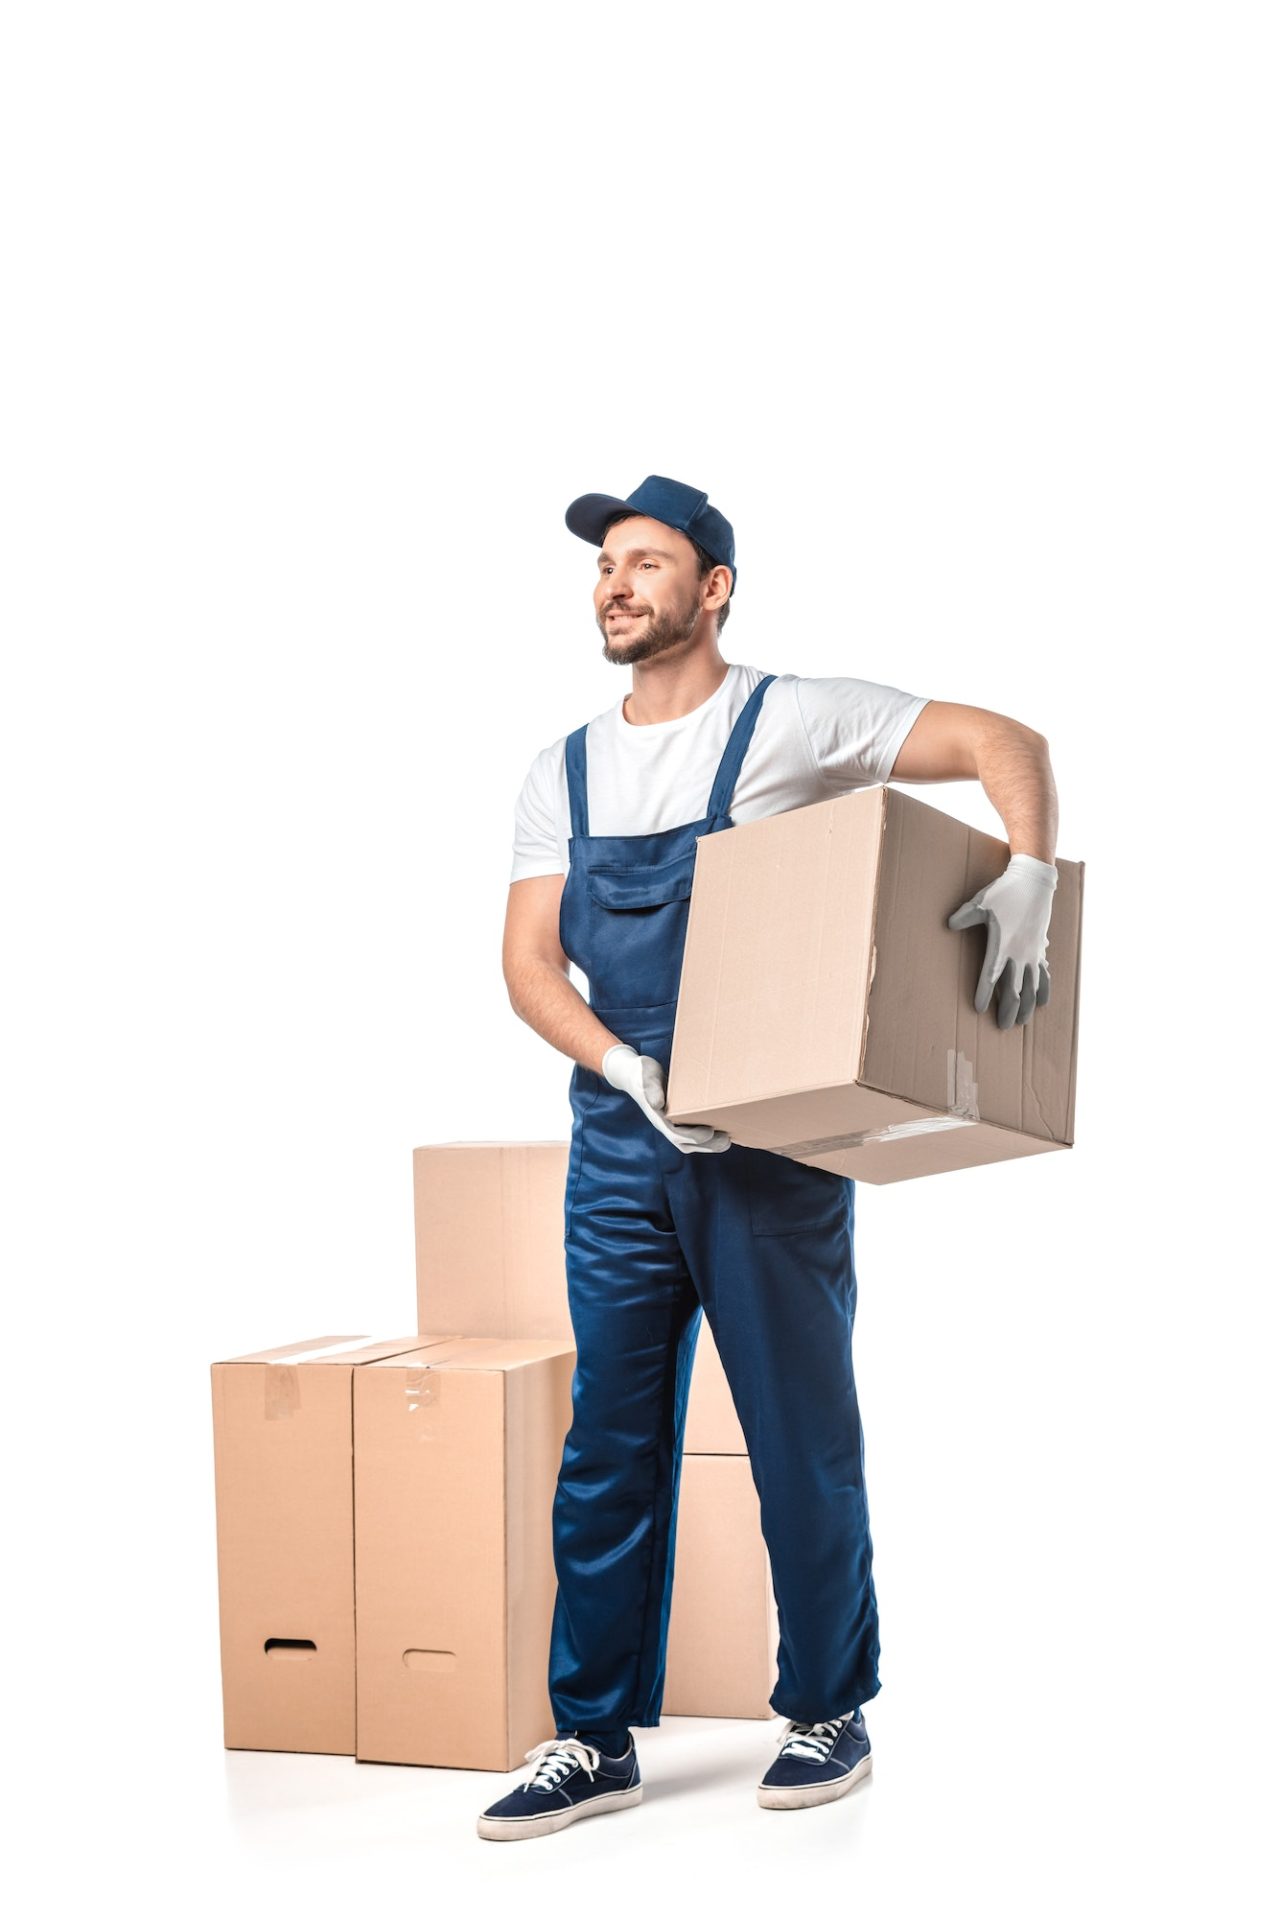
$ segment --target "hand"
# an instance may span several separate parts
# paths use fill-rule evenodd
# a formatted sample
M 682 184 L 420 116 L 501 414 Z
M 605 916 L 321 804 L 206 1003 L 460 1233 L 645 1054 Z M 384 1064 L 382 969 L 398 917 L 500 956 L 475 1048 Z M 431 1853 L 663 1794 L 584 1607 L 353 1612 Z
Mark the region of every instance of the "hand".
M 662 1116 L 666 1106 L 666 1076 L 660 1061 L 650 1056 L 638 1054 L 629 1044 L 619 1044 L 610 1048 L 603 1057 L 601 1072 L 610 1085 L 629 1094 L 656 1128 L 682 1152 L 722 1152 L 732 1143 L 728 1134 L 705 1125 L 673 1126 Z
M 1056 866 L 1022 853 L 1013 855 L 1004 873 L 982 888 L 948 917 L 948 927 L 958 930 L 986 922 L 987 945 L 974 1003 L 979 1014 L 986 1009 L 998 984 L 999 988 L 998 1026 L 1003 1029 L 1029 1021 L 1036 1007 L 1049 1003 L 1050 977 L 1045 959 L 1048 927 L 1058 875 Z

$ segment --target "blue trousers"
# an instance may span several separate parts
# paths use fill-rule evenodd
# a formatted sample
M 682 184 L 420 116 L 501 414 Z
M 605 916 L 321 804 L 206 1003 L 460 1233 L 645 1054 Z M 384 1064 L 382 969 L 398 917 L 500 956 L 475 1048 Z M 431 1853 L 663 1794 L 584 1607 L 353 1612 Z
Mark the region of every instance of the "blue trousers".
M 846 1713 L 877 1694 L 879 1645 L 860 1418 L 851 1356 L 856 1287 L 853 1251 L 853 1181 L 736 1143 L 721 1154 L 681 1153 L 648 1121 L 631 1098 L 592 1072 L 575 1066 L 570 1092 L 573 1123 L 565 1201 L 565 1243 L 569 1301 L 577 1350 L 572 1413 L 553 1506 L 553 1542 L 558 1583 L 548 1673 L 557 1733 L 660 1723 L 685 1416 L 695 1343 L 706 1312 L 745 1435 L 779 1607 L 778 1678 L 767 1703 L 780 1715 L 809 1722 Z M 670 1067 L 670 1014 L 647 1029 L 635 1023 L 617 1036 Z

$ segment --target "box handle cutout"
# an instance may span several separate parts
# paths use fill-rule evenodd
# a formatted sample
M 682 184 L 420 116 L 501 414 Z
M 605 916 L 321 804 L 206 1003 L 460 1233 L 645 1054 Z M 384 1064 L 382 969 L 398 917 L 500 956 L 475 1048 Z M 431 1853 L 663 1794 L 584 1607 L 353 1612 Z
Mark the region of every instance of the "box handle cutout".
M 434 1672 L 451 1672 L 456 1663 L 456 1654 L 446 1651 L 409 1648 L 402 1655 L 402 1663 L 410 1670 Z

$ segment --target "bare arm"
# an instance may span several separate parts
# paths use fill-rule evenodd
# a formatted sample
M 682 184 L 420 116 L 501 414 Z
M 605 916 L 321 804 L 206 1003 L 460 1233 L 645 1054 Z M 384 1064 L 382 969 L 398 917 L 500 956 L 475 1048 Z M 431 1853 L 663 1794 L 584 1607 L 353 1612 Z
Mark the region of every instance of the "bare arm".
M 620 1041 L 597 1017 L 569 978 L 569 963 L 559 940 L 559 915 L 565 875 L 548 875 L 511 882 L 503 939 L 503 970 L 511 1005 L 519 1017 L 551 1045 L 594 1073 L 600 1071 L 604 1053 Z
M 1058 830 L 1058 801 L 1047 741 L 1042 734 L 1014 719 L 979 707 L 931 699 L 922 709 L 898 753 L 890 777 L 899 782 L 922 782 L 978 778 L 1004 824 L 1011 853 L 1024 853 L 1052 865 Z

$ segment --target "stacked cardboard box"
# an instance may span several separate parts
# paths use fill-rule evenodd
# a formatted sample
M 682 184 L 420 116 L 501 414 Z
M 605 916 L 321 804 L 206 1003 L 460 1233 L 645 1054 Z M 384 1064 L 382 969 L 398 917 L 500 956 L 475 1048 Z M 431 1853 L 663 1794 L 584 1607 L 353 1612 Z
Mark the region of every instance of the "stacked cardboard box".
M 574 1349 L 563 1341 L 460 1338 L 373 1362 L 355 1376 L 356 1757 L 366 1760 L 510 1771 L 533 1745 L 556 1734 L 547 1688 L 547 1658 L 556 1586 L 551 1544 L 551 1508 L 563 1443 L 570 1419 Z
M 709 1327 L 704 1318 L 694 1362 L 682 1460 L 675 1564 L 663 1711 L 673 1715 L 762 1718 L 774 1716 L 767 1701 L 777 1679 L 778 1619 L 769 1558 L 762 1533 L 759 1498 L 743 1433 Z
M 680 1476 L 676 1550 L 663 1710 L 673 1715 L 771 1717 L 767 1700 L 776 1680 L 777 1616 L 768 1557 L 761 1530 L 759 1502 L 746 1444 L 708 1323 L 700 1330 L 690 1389 Z M 497 1338 L 558 1337 L 572 1340 L 564 1261 L 564 1196 L 568 1146 L 562 1142 L 444 1145 L 418 1148 L 414 1155 L 419 1330 L 427 1338 L 468 1330 Z

